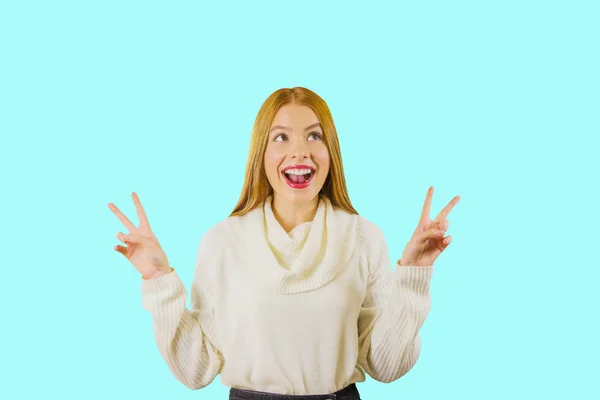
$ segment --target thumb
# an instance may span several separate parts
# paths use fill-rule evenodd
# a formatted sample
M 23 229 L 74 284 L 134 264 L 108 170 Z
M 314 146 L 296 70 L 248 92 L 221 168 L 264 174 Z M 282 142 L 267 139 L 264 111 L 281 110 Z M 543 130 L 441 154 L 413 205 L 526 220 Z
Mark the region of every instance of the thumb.
M 418 239 L 418 242 L 423 242 L 429 239 L 437 239 L 443 237 L 445 233 L 443 230 L 434 229 L 430 229 L 421 233 Z

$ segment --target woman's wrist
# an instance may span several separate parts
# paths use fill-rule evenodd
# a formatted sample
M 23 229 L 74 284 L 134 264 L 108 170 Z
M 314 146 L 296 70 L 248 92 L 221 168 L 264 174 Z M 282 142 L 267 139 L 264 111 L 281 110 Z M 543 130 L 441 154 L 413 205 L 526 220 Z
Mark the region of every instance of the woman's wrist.
M 142 277 L 144 280 L 148 280 L 157 279 L 162 277 L 174 271 L 173 267 L 168 267 L 168 268 L 156 270 L 154 273 L 149 274 L 146 276 L 143 275 Z

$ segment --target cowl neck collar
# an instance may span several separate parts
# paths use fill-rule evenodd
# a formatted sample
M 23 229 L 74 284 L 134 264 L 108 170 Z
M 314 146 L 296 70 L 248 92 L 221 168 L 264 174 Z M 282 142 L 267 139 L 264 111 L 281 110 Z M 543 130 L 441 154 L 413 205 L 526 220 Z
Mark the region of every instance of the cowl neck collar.
M 257 276 L 269 287 L 279 293 L 290 294 L 316 289 L 326 284 L 338 276 L 352 256 L 355 248 L 357 216 L 332 206 L 331 202 L 326 196 L 320 195 L 314 219 L 299 225 L 288 233 L 279 223 L 275 217 L 272 207 L 272 194 L 259 206 L 240 218 L 244 221 L 239 226 L 239 234 L 243 235 L 243 242 L 247 244 L 248 259 L 246 265 L 252 275 Z

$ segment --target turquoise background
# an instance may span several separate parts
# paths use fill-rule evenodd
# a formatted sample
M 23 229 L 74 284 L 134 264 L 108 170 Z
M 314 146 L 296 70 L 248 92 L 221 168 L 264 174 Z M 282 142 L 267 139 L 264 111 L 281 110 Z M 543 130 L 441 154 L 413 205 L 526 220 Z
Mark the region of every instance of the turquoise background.
M 317 92 L 330 105 L 339 134 L 349 191 L 356 209 L 384 230 L 392 259 L 398 259 L 416 224 L 429 186 L 435 186 L 432 218 L 457 194 L 462 198 L 449 217 L 453 243 L 438 259 L 431 288 L 433 308 L 422 329 L 423 349 L 417 365 L 401 379 L 388 385 L 369 380 L 359 386 L 364 399 L 531 399 L 600 398 L 598 386 L 592 383 L 598 376 L 599 239 L 598 152 L 600 97 L 600 9 L 598 1 L 279 2 L 5 1 L 0 3 L 1 264 L 0 399 L 226 399 L 228 390 L 218 381 L 196 393 L 174 379 L 155 347 L 150 315 L 141 307 L 140 274 L 113 247 L 123 226 L 106 206 L 112 201 L 138 224 L 130 192 L 138 192 L 159 240 L 189 289 L 198 243 L 204 231 L 230 214 L 241 190 L 252 124 L 262 102 L 279 87 L 305 86 Z

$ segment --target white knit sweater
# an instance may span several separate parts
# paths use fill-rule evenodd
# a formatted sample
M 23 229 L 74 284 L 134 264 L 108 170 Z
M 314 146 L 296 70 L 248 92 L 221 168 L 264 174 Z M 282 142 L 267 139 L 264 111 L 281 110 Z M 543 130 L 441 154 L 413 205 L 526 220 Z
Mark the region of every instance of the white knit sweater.
M 333 207 L 327 198 L 321 197 L 314 219 L 286 233 L 274 217 L 270 196 L 265 203 L 244 216 L 229 217 L 206 232 L 200 243 L 191 295 L 191 309 L 186 309 L 186 290 L 176 271 L 156 279 L 142 280 L 142 306 L 151 313 L 156 343 L 163 358 L 176 378 L 189 388 L 196 389 L 208 386 L 219 373 L 225 386 L 285 394 L 321 394 L 334 392 L 352 383 L 365 381 L 365 372 L 380 382 L 392 382 L 408 372 L 417 361 L 421 346 L 419 331 L 429 312 L 431 303 L 429 289 L 433 267 L 398 266 L 392 271 L 384 235 L 378 227 L 364 218 Z

